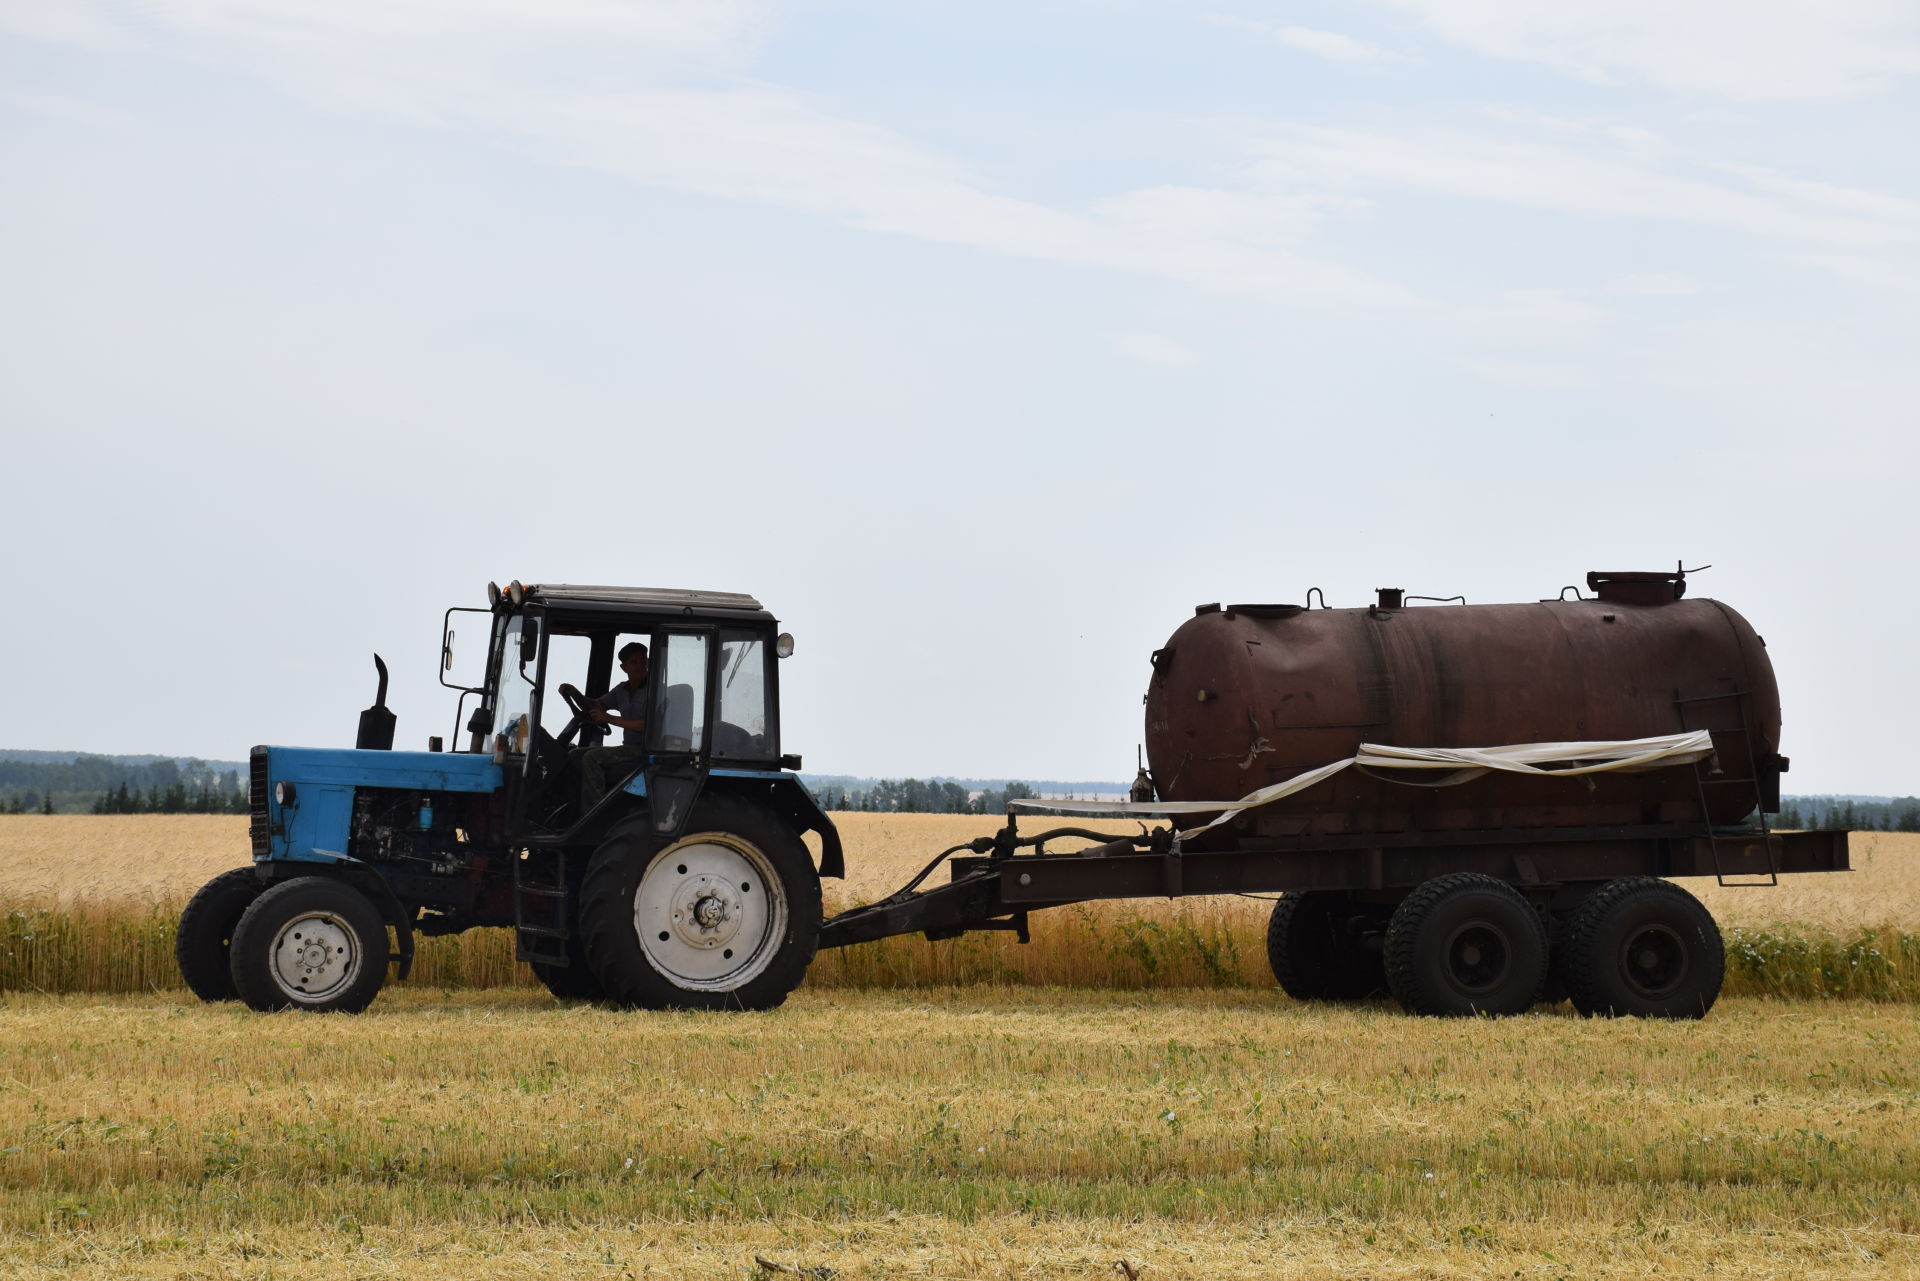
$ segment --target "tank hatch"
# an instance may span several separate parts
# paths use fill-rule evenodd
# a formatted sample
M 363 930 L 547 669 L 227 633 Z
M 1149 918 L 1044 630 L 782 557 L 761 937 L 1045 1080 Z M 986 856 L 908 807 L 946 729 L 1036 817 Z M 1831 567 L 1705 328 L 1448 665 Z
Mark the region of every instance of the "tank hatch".
M 1639 605 L 1660 605 L 1674 602 L 1684 596 L 1686 584 L 1684 571 L 1632 572 L 1592 571 L 1586 575 L 1587 586 L 1602 602 Z

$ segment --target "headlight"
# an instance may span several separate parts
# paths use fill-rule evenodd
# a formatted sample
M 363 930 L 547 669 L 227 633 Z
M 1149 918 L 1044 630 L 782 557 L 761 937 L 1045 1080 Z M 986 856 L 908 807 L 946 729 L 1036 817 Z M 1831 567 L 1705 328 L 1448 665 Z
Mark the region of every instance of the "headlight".
M 285 807 L 294 803 L 296 793 L 293 783 L 282 779 L 274 784 L 273 797 L 276 804 Z
M 487 592 L 490 606 L 497 606 L 502 598 L 502 590 L 497 583 L 490 581 L 487 586 Z
M 794 651 L 794 639 L 792 635 L 787 633 L 782 633 L 777 636 L 774 648 L 777 657 L 783 659 L 790 657 Z

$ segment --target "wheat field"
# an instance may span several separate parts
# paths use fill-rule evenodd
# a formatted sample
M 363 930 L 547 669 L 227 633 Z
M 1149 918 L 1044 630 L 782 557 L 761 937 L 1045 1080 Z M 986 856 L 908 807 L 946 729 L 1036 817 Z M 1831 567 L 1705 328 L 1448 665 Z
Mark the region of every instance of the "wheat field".
M 1920 838 L 1860 834 L 1853 872 L 1744 892 L 1693 886 L 1730 927 L 1729 993 L 1703 1023 L 1585 1022 L 1561 1007 L 1499 1022 L 1412 1020 L 1391 1007 L 1302 1007 L 1275 992 L 1260 942 L 1267 904 L 1244 898 L 1088 905 L 1036 915 L 1031 947 L 998 933 L 930 944 L 914 936 L 822 955 L 788 1005 L 768 1015 L 633 1014 L 553 1002 L 513 960 L 505 930 L 427 941 L 415 976 L 360 1016 L 258 1015 L 188 999 L 171 968 L 172 913 L 198 883 L 246 859 L 244 818 L 0 817 L 0 1274 L 154 1281 L 591 1278 L 1181 1278 L 1903 1277 L 1920 1275 L 1920 948 L 1913 948 Z M 895 888 L 941 848 L 991 830 L 995 820 L 931 815 L 840 815 L 851 874 L 835 902 L 869 901 Z
M 171 954 L 172 920 L 180 905 L 207 878 L 247 860 L 245 818 L 223 816 L 27 816 L 0 817 L 0 987 L 36 991 L 150 991 L 178 986 Z M 926 987 L 988 983 L 1129 989 L 1195 986 L 1271 987 L 1264 951 L 1265 900 L 1221 897 L 1084 904 L 1036 914 L 1030 946 L 1004 933 L 974 934 L 932 945 L 915 934 L 820 955 L 806 980 L 811 987 Z M 1705 901 L 1728 931 L 1730 994 L 1920 999 L 1920 834 L 1860 833 L 1853 839 L 1854 872 L 1790 877 L 1771 889 L 1720 888 L 1708 880 L 1681 881 Z M 875 899 L 895 889 L 942 849 L 992 831 L 997 820 L 970 816 L 838 814 L 850 875 L 826 889 L 828 911 Z M 412 982 L 421 986 L 459 988 L 535 984 L 531 974 L 512 960 L 512 939 L 504 930 L 477 930 L 453 937 L 422 940 Z M 1027 819 L 1022 831 L 1042 831 L 1050 820 Z
M 361 1017 L 263 1016 L 166 997 L 11 997 L 0 1004 L 0 1261 L 9 1277 L 262 1278 L 746 1277 L 765 1274 L 753 1257 L 853 1278 L 1098 1277 L 1125 1258 L 1147 1277 L 1895 1277 L 1920 1269 L 1920 1026 L 1905 1007 L 1837 1002 L 1815 1013 L 1760 999 L 1730 1001 L 1704 1023 L 1589 1022 L 1564 1014 L 1481 1021 L 1413 1020 L 1383 1009 L 1304 1009 L 1255 991 L 1075 992 L 972 988 L 919 993 L 806 991 L 772 1015 L 621 1014 L 520 992 L 398 992 Z
M 245 817 L 181 815 L 105 816 L 0 816 L 0 901 L 47 906 L 178 904 L 213 875 L 249 861 Z M 1852 837 L 1852 873 L 1787 877 L 1778 888 L 1720 889 L 1709 878 L 1679 881 L 1701 898 L 1725 925 L 1771 926 L 1789 923 L 1838 930 L 1868 927 L 1920 930 L 1920 834 L 1865 832 Z M 846 849 L 848 876 L 827 893 L 842 903 L 871 901 L 898 887 L 940 849 L 995 831 L 999 820 L 982 816 L 850 813 L 833 815 Z M 1118 832 L 1139 830 L 1129 824 L 1022 818 L 1023 832 L 1067 822 Z

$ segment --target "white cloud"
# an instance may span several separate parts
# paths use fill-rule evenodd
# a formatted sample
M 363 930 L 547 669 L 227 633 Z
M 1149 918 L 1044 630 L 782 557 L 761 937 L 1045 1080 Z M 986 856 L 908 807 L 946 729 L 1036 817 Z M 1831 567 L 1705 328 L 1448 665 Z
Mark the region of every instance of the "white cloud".
M 1906 0 L 1554 0 L 1386 0 L 1391 6 L 1413 15 L 1447 41 L 1491 56 L 1540 63 L 1592 82 L 1642 81 L 1666 90 L 1754 101 L 1798 101 L 1843 98 L 1881 90 L 1920 72 L 1920 8 Z
M 1249 294 L 1301 305 L 1395 305 L 1409 301 L 1406 291 L 1305 251 L 1301 243 L 1322 209 L 1317 197 L 1158 186 L 1127 192 L 1082 208 L 1062 208 L 1003 194 L 964 166 L 884 127 L 841 116 L 816 97 L 734 74 L 766 23 L 749 5 L 673 0 L 631 5 L 572 0 L 552 5 L 493 0 L 475 7 L 443 0 L 331 4 L 316 0 L 153 0 L 143 21 L 195 34 L 198 56 L 255 74 L 329 107 L 442 127 L 483 129 L 544 160 L 589 166 L 664 189 L 804 211 L 859 228 L 1012 256 L 1159 276 L 1209 290 Z M 557 85 L 532 50 L 557 40 L 590 69 L 603 59 L 618 73 L 576 75 Z
M 1209 19 L 1216 24 L 1248 32 L 1299 51 L 1334 62 L 1350 64 L 1381 64 L 1412 61 L 1408 56 L 1337 32 L 1295 25 L 1280 26 L 1236 16 L 1218 15 Z
M 1657 220 L 1853 250 L 1920 244 L 1920 204 L 1876 193 L 1786 181 L 1727 166 L 1691 166 L 1632 148 L 1612 150 L 1432 129 L 1392 132 L 1285 126 L 1268 130 L 1254 146 L 1264 157 L 1258 176 L 1269 189 L 1358 192 L 1399 190 L 1490 201 L 1534 210 L 1606 218 Z
M 1160 335 L 1143 333 L 1127 333 L 1114 336 L 1114 347 L 1121 354 L 1140 363 L 1166 367 L 1183 367 L 1199 363 L 1199 354 L 1173 340 Z

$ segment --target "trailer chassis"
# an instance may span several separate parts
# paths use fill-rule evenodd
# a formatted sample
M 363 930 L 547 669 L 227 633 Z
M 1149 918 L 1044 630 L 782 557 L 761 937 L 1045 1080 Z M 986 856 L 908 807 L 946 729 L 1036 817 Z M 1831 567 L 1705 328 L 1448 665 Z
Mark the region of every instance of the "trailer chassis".
M 1064 826 L 1023 838 L 1011 813 L 1000 832 L 944 851 L 903 888 L 882 901 L 845 911 L 824 923 L 818 945 L 833 948 L 918 932 L 935 941 L 974 931 L 1008 930 L 1027 942 L 1029 913 L 1095 900 L 1333 890 L 1391 905 L 1420 885 L 1446 873 L 1480 873 L 1513 884 L 1543 913 L 1559 909 L 1598 883 L 1635 875 L 1662 878 L 1716 876 L 1727 885 L 1771 885 L 1780 874 L 1849 870 L 1847 832 L 1710 831 L 1698 824 L 1385 832 L 1330 836 L 1242 837 L 1228 849 L 1187 850 L 1169 827 L 1121 837 Z M 1067 853 L 1047 853 L 1048 843 L 1070 839 L 1094 841 L 1091 847 Z M 950 882 L 927 889 L 917 888 L 944 862 L 950 865 Z

